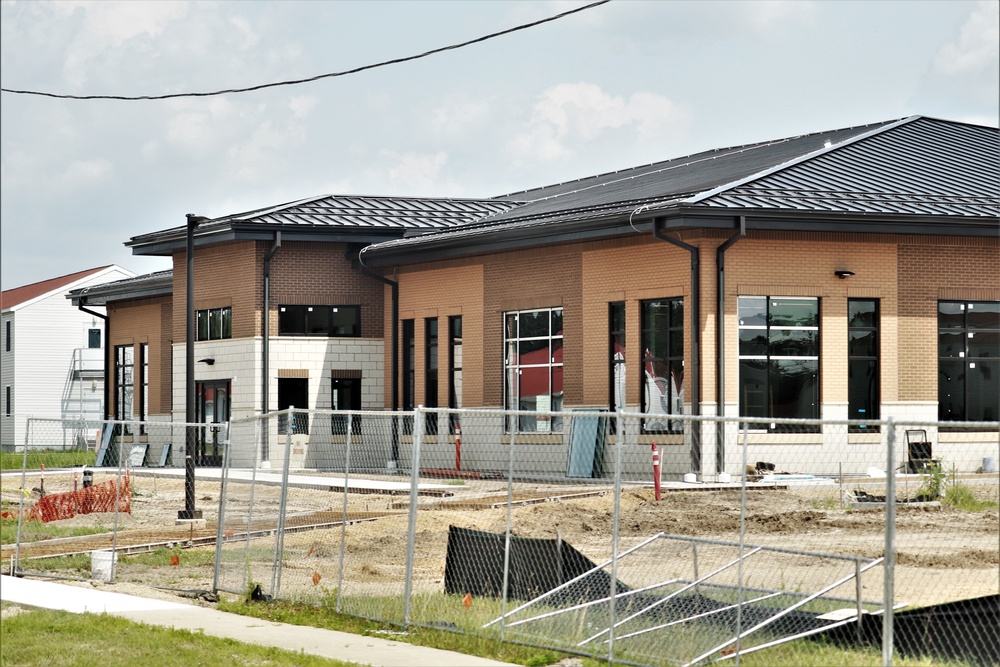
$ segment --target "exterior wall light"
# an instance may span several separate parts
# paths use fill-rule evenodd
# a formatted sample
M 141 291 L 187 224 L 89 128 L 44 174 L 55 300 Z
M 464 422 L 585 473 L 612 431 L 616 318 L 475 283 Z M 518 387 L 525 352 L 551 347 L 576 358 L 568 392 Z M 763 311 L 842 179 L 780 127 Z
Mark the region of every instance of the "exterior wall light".
M 212 358 L 207 358 L 199 360 L 199 363 L 204 363 L 210 366 L 214 365 L 216 359 Z
M 855 275 L 854 271 L 846 270 L 835 270 L 834 273 L 838 278 L 842 280 Z

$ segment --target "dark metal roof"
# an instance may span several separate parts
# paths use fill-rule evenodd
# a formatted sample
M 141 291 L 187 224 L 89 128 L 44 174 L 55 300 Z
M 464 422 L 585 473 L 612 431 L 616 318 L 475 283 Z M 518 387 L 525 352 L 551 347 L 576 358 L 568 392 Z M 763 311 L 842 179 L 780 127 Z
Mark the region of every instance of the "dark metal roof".
M 467 199 L 372 196 L 342 196 L 325 195 L 276 206 L 215 218 L 199 224 L 195 232 L 196 245 L 202 245 L 232 240 L 270 239 L 279 229 L 286 241 L 302 240 L 336 242 L 369 243 L 400 237 L 409 234 L 446 229 L 513 208 L 516 204 L 508 201 Z M 186 225 L 131 238 L 125 245 L 132 248 L 134 254 L 166 255 L 185 246 Z
M 74 306 L 103 306 L 115 301 L 145 298 L 172 294 L 173 288 L 173 270 L 166 270 L 86 287 L 70 291 L 67 296 Z
M 1000 134 L 997 129 L 914 116 L 903 119 L 712 151 L 500 197 L 525 204 L 461 228 L 413 239 L 383 242 L 362 250 L 362 261 L 372 266 L 397 263 L 417 252 L 433 254 L 420 260 L 459 256 L 541 244 L 612 236 L 650 230 L 653 219 L 673 218 L 672 227 L 731 227 L 734 215 L 754 216 L 747 228 L 800 229 L 840 228 L 864 231 L 974 235 L 996 233 L 1000 210 Z

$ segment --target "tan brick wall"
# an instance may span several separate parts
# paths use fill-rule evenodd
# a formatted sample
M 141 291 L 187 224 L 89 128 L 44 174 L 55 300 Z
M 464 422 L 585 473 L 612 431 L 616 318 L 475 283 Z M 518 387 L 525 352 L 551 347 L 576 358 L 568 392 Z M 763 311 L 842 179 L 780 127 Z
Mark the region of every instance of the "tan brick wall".
M 260 335 L 260 307 L 263 291 L 263 282 L 261 265 L 262 255 L 258 250 L 258 243 L 252 241 L 228 243 L 204 248 L 196 248 L 194 255 L 194 310 L 232 306 L 232 338 L 243 338 Z M 174 311 L 177 315 L 173 324 L 173 337 L 177 342 L 186 340 L 187 284 L 185 251 L 173 253 L 173 289 Z
M 114 383 L 115 373 L 115 346 L 134 345 L 135 373 L 135 392 L 134 409 L 138 412 L 140 391 L 139 380 L 139 344 L 149 343 L 149 404 L 147 408 L 147 415 L 166 415 L 171 413 L 171 378 L 170 365 L 172 342 L 172 309 L 170 297 L 166 296 L 109 305 L 107 309 L 110 325 L 110 334 L 107 347 L 112 388 L 109 414 L 114 415 L 117 407 Z

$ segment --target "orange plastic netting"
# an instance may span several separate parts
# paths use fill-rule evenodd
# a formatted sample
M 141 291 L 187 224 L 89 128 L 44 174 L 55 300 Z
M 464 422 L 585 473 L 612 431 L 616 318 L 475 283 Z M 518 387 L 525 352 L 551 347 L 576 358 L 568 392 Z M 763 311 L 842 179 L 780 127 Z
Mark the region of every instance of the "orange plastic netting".
M 126 475 L 122 479 L 122 486 L 118 486 L 117 480 L 112 480 L 74 491 L 43 496 L 32 508 L 25 512 L 24 519 L 29 520 L 38 520 L 45 522 L 71 518 L 77 515 L 102 512 L 114 512 L 117 498 L 117 508 L 119 512 L 131 513 L 131 495 L 130 476 Z

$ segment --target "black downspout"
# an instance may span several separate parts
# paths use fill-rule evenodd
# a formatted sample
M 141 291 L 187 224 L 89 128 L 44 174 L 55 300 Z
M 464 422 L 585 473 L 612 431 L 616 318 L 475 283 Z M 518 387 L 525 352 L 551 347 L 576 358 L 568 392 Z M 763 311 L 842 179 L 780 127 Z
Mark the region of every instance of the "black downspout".
M 392 324 L 391 347 L 391 412 L 398 412 L 399 396 L 399 371 L 398 348 L 399 326 L 399 287 L 398 282 L 372 272 L 365 267 L 353 252 L 349 250 L 349 256 L 355 269 L 361 274 L 390 286 L 391 290 L 391 318 Z M 392 455 L 389 468 L 395 468 L 399 457 L 399 438 L 397 417 L 393 417 Z
M 281 231 L 276 231 L 273 245 L 264 258 L 263 267 L 262 360 L 262 394 L 261 415 L 267 415 L 269 408 L 269 319 L 270 297 L 270 263 L 272 258 L 281 247 Z M 262 429 L 262 444 L 261 463 L 262 467 L 269 467 L 269 434 L 268 429 Z
M 108 316 L 86 308 L 81 301 L 78 305 L 78 309 L 83 312 L 90 314 L 103 320 L 104 328 L 104 346 L 105 352 L 103 361 L 104 383 L 104 396 L 103 419 L 106 423 L 110 418 L 110 394 L 111 380 L 109 356 L 111 350 L 109 337 L 110 325 Z
M 700 255 L 699 248 L 679 240 L 665 236 L 661 229 L 662 220 L 656 219 L 653 226 L 653 233 L 655 237 L 689 251 L 691 258 L 691 279 L 692 301 L 691 314 L 693 329 L 691 346 L 692 350 L 691 394 L 692 416 L 700 416 L 701 390 L 700 392 L 701 374 L 700 315 Z M 691 463 L 693 472 L 701 474 L 702 457 L 701 444 L 701 426 L 700 422 L 694 422 L 692 428 Z
M 716 258 L 717 270 L 717 342 L 716 375 L 717 416 L 724 417 L 725 398 L 724 394 L 725 386 L 725 332 L 724 328 L 725 296 L 725 252 L 746 235 L 746 216 L 738 216 L 739 231 L 730 237 L 717 248 Z M 716 473 L 720 473 L 724 471 L 725 424 L 720 420 L 717 424 Z

